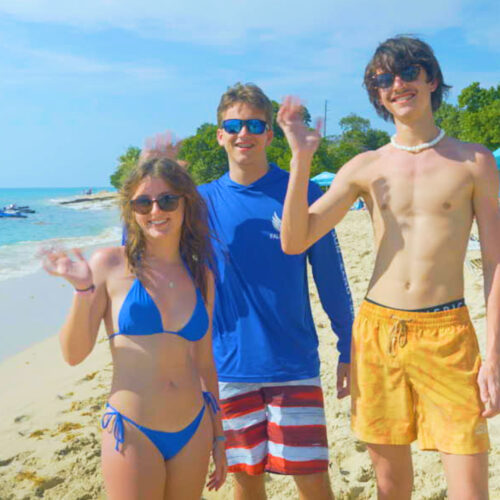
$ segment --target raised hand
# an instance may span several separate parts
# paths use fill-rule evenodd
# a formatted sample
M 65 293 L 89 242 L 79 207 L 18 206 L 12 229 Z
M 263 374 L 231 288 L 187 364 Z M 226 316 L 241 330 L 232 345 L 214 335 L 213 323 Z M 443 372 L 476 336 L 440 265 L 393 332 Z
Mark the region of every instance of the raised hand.
M 298 155 L 304 154 L 312 157 L 319 145 L 321 137 L 320 133 L 321 125 L 321 120 L 317 119 L 315 129 L 310 129 L 305 125 L 303 117 L 303 107 L 299 98 L 292 96 L 286 96 L 281 105 L 277 116 L 277 120 L 287 139 L 293 154 Z
M 180 165 L 185 165 L 186 162 L 178 161 L 177 158 L 182 141 L 175 138 L 175 134 L 168 130 L 163 133 L 159 133 L 154 136 L 145 139 L 144 146 L 141 152 L 140 161 L 146 161 L 155 158 L 168 158 L 177 161 Z
M 93 278 L 91 268 L 79 249 L 73 249 L 73 254 L 77 258 L 73 261 L 66 250 L 52 248 L 43 250 L 39 253 L 42 258 L 42 265 L 46 272 L 54 276 L 59 276 L 65 279 L 72 284 L 74 288 L 82 290 L 89 288 L 93 283 Z

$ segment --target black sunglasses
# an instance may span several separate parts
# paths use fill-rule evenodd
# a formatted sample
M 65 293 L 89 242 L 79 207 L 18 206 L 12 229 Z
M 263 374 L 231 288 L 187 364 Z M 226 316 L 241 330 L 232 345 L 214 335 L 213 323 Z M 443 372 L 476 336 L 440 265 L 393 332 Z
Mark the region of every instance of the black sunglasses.
M 416 80 L 420 72 L 420 66 L 415 64 L 406 67 L 395 73 L 390 72 L 378 74 L 373 75 L 373 79 L 377 88 L 382 89 L 389 89 L 393 84 L 397 74 L 403 81 L 407 82 L 411 82 Z
M 165 211 L 173 211 L 177 209 L 179 204 L 179 200 L 181 197 L 181 195 L 177 195 L 166 193 L 162 193 L 155 199 L 151 198 L 146 195 L 141 195 L 134 199 L 130 201 L 131 206 L 134 211 L 139 214 L 144 215 L 149 214 L 152 210 L 154 202 L 158 203 L 160 210 Z
M 257 119 L 250 119 L 246 120 L 238 119 L 227 119 L 222 122 L 222 127 L 227 133 L 232 134 L 236 134 L 240 132 L 245 125 L 247 129 L 247 131 L 251 134 L 261 135 L 268 127 L 267 123 L 263 120 Z

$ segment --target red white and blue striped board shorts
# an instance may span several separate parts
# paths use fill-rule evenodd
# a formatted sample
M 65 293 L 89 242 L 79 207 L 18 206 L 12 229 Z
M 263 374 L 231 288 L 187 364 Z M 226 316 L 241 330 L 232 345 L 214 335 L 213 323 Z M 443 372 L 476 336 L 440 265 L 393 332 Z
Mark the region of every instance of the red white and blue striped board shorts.
M 291 475 L 311 474 L 328 471 L 328 448 L 323 395 L 319 377 L 295 381 L 259 383 L 219 382 L 219 387 L 223 426 L 226 439 L 226 451 L 230 472 L 244 472 L 251 475 L 256 475 L 266 472 Z

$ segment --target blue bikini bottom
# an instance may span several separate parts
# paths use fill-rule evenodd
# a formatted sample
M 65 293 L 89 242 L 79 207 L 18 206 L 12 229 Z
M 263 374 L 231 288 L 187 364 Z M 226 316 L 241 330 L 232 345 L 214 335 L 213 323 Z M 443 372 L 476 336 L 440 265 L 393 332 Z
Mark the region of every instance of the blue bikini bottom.
M 205 409 L 205 404 L 201 409 L 195 419 L 182 430 L 175 432 L 167 432 L 150 429 L 135 422 L 118 411 L 108 403 L 106 406 L 107 410 L 101 420 L 101 427 L 106 430 L 114 417 L 112 429 L 115 440 L 115 450 L 119 451 L 120 444 L 123 449 L 124 437 L 124 420 L 134 426 L 145 435 L 146 435 L 159 451 L 165 460 L 173 458 L 189 441 L 195 433 L 203 417 Z M 206 402 L 214 412 L 218 411 L 217 403 L 213 395 L 207 392 L 203 392 L 203 396 Z

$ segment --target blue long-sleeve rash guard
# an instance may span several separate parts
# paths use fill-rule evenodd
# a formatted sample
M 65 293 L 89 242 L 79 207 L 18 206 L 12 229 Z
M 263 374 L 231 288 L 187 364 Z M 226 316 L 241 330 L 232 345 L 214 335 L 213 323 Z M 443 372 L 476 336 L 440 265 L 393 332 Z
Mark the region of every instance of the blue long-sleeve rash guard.
M 310 262 L 322 305 L 339 340 L 337 345 L 341 362 L 349 362 L 353 313 L 351 296 L 336 235 L 334 230 L 322 238 L 305 253 L 298 255 L 285 255 L 281 249 L 280 234 L 281 219 L 289 174 L 271 163 L 268 173 L 251 185 L 245 186 L 233 182 L 227 173 L 217 180 L 198 188 L 208 205 L 210 225 L 216 236 L 214 242 L 218 270 L 213 331 L 213 345 L 219 380 L 238 382 L 268 382 L 304 379 L 319 376 L 318 340 L 310 308 L 306 259 Z M 309 204 L 318 199 L 322 191 L 315 183 L 309 183 Z

